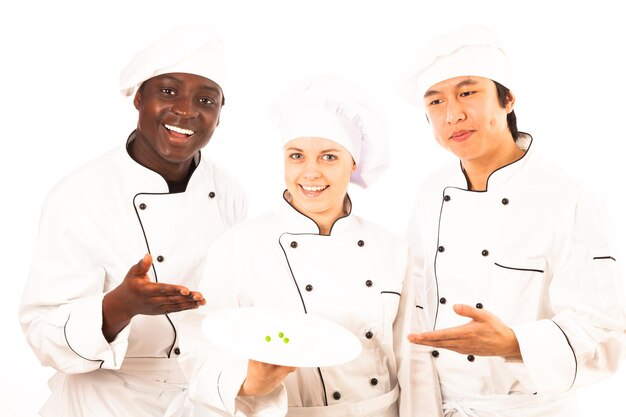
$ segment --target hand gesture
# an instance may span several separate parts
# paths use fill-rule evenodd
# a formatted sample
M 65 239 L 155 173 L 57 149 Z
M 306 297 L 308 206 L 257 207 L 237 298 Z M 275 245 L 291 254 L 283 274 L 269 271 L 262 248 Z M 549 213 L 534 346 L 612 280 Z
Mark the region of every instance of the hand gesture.
M 466 305 L 457 304 L 453 307 L 456 314 L 470 318 L 469 322 L 460 326 L 417 334 L 410 334 L 408 338 L 410 342 L 417 344 L 452 350 L 462 354 L 470 354 L 484 356 L 500 356 L 515 359 L 521 359 L 519 344 L 513 330 L 508 327 L 496 316 L 491 312 Z
M 152 264 L 152 256 L 148 253 L 136 264 L 131 267 L 121 284 L 106 295 L 103 300 L 103 323 L 102 328 L 105 338 L 110 341 L 129 323 L 132 317 L 138 314 L 151 315 L 166 314 L 195 308 L 206 303 L 201 293 L 191 291 L 183 286 L 152 282 L 147 274 Z
M 248 364 L 247 376 L 241 387 L 238 395 L 247 396 L 263 396 L 268 394 L 275 390 L 289 373 L 294 372 L 297 368 L 270 364 L 249 359 Z

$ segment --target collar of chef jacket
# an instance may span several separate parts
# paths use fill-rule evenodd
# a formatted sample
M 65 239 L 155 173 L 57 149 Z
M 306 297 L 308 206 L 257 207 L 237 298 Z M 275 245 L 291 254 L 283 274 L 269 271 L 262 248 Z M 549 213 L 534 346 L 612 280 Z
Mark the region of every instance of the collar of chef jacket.
M 320 230 L 315 221 L 300 212 L 291 205 L 288 200 L 289 193 L 285 190 L 283 194 L 283 203 L 280 208 L 280 212 L 281 220 L 286 228 L 285 233 L 304 234 L 319 234 Z M 341 233 L 350 227 L 354 223 L 355 219 L 352 215 L 352 202 L 347 194 L 344 204 L 344 209 L 348 214 L 336 220 L 331 228 L 330 235 Z
M 524 168 L 534 158 L 532 145 L 533 139 L 529 134 L 522 134 L 515 143 L 520 149 L 525 150 L 525 154 L 518 160 L 497 169 L 489 176 L 487 183 L 487 191 L 493 191 L 505 185 L 515 173 Z M 449 186 L 467 190 L 468 186 L 467 177 L 466 179 L 460 160 L 459 162 L 459 169 L 455 171 L 455 174 Z
M 136 138 L 136 131 L 133 131 L 127 139 L 125 150 L 122 156 L 123 164 L 130 174 L 130 177 L 135 181 L 142 193 L 148 193 L 169 194 L 169 187 L 165 179 L 158 173 L 136 162 L 130 155 L 128 151 L 128 146 Z M 203 159 L 200 153 L 194 157 L 194 162 L 196 167 L 187 185 L 187 190 L 193 187 L 193 183 L 197 181 L 200 176 L 202 176 L 200 168 Z

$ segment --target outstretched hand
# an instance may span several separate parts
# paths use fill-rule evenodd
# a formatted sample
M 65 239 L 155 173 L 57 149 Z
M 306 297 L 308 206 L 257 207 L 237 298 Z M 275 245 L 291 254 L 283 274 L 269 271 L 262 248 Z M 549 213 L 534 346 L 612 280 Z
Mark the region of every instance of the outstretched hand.
M 102 330 L 106 340 L 111 341 L 129 323 L 133 316 L 140 314 L 149 315 L 161 315 L 196 308 L 206 303 L 203 297 L 199 292 L 191 291 L 184 286 L 152 282 L 147 274 L 152 264 L 152 258 L 150 254 L 146 254 L 139 262 L 131 267 L 121 284 L 110 292 L 104 297 L 102 305 L 103 313 L 103 321 Z
M 241 387 L 238 395 L 247 396 L 263 396 L 268 394 L 275 390 L 282 382 L 286 378 L 289 373 L 294 372 L 297 368 L 270 364 L 249 359 L 248 364 L 247 375 L 245 380 Z
M 408 338 L 410 342 L 417 344 L 452 350 L 462 354 L 470 354 L 482 356 L 499 356 L 514 359 L 521 359 L 520 349 L 515 333 L 491 312 L 466 305 L 458 304 L 453 307 L 456 314 L 472 319 L 467 323 L 460 326 L 416 334 L 410 334 Z

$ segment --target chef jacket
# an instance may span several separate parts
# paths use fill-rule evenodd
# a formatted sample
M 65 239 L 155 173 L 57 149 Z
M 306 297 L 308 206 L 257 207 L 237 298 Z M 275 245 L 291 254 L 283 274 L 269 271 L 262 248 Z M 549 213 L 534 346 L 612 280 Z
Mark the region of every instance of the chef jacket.
M 198 286 L 209 245 L 226 229 L 243 218 L 247 207 L 242 191 L 232 177 L 209 160 L 200 156 L 185 192 L 170 194 L 165 180 L 157 173 L 135 162 L 123 146 L 80 168 L 57 184 L 47 197 L 42 210 L 37 248 L 20 307 L 20 320 L 28 342 L 43 365 L 54 367 L 59 373 L 52 380 L 52 396 L 44 415 L 87 415 L 86 403 L 101 416 L 110 414 L 142 416 L 152 405 L 138 405 L 129 390 L 112 388 L 116 381 L 123 384 L 164 391 L 185 387 L 176 356 L 180 353 L 176 328 L 168 315 L 138 315 L 108 344 L 102 333 L 102 300 L 105 294 L 120 284 L 130 268 L 148 252 L 152 254 L 153 264 L 149 276 L 154 281 L 183 285 L 193 290 Z M 155 378 L 164 383 L 166 378 L 146 373 L 164 371 L 175 384 L 154 383 Z M 113 377 L 109 370 L 119 371 Z M 116 410 L 116 403 L 123 411 Z
M 521 159 L 497 170 L 489 177 L 486 191 L 468 191 L 467 180 L 458 164 L 444 169 L 426 180 L 419 193 L 407 235 L 414 253 L 418 299 L 416 303 L 426 314 L 429 324 L 423 331 L 443 329 L 464 324 L 470 320 L 454 313 L 453 304 L 465 304 L 492 312 L 513 329 L 518 341 L 523 361 L 458 353 L 448 350 L 430 348 L 440 382 L 446 415 L 475 416 L 567 416 L 572 414 L 573 404 L 569 394 L 572 388 L 606 377 L 617 369 L 625 323 L 622 287 L 609 223 L 604 209 L 597 196 L 542 159 L 530 145 L 532 140 L 528 135 L 518 140 L 518 147 L 527 150 Z
M 207 298 L 207 306 L 178 316 L 180 320 L 198 327 L 202 316 L 216 309 L 240 306 L 253 306 L 277 308 L 314 314 L 339 324 L 350 330 L 362 342 L 363 350 L 359 357 L 343 365 L 318 368 L 299 368 L 285 379 L 283 387 L 264 397 L 236 397 L 246 375 L 247 362 L 206 348 L 186 348 L 185 343 L 194 343 L 186 335 L 200 335 L 200 330 L 181 334 L 183 369 L 189 374 L 191 401 L 196 407 L 194 417 L 207 412 L 225 415 L 284 415 L 288 400 L 288 416 L 397 416 L 399 390 L 401 415 L 411 416 L 413 407 L 442 407 L 432 400 L 436 395 L 411 396 L 410 386 L 415 383 L 411 367 L 418 367 L 423 362 L 432 369 L 430 353 L 410 359 L 407 336 L 414 311 L 408 247 L 403 241 L 383 228 L 351 214 L 335 221 L 329 236 L 321 235 L 316 224 L 284 201 L 279 210 L 241 224 L 228 231 L 211 248 L 201 289 Z M 430 392 L 438 389 L 431 379 Z

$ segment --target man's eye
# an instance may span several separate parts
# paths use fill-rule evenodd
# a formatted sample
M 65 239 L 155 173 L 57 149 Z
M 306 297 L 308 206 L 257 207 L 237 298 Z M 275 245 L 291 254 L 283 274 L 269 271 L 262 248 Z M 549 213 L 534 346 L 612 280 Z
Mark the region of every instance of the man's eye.
M 475 93 L 475 91 L 465 91 L 460 94 L 461 97 L 466 97 L 471 95 Z
M 441 99 L 436 99 L 431 101 L 427 104 L 430 105 L 437 105 L 442 103 L 444 101 Z
M 176 92 L 172 89 L 168 88 L 163 88 L 162 87 L 161 92 L 167 95 L 174 95 L 175 93 Z
M 215 104 L 215 101 L 213 99 L 209 98 L 201 98 L 197 100 L 199 101 L 199 102 L 206 105 L 213 104 Z

